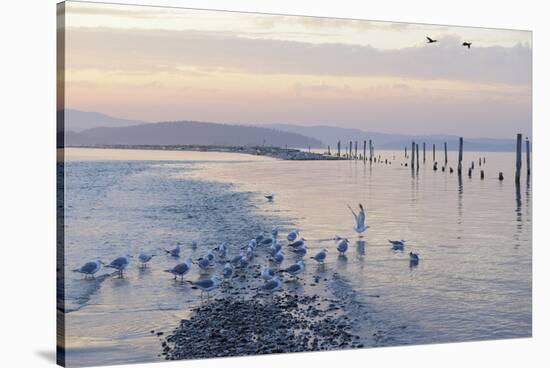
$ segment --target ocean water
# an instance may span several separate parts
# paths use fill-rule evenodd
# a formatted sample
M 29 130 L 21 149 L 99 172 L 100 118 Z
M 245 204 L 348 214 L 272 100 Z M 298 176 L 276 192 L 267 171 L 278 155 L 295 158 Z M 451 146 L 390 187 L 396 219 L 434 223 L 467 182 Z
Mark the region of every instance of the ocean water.
M 229 242 L 233 255 L 252 237 L 277 225 L 283 233 L 297 227 L 308 242 L 310 256 L 323 247 L 330 250 L 324 272 L 337 272 L 356 293 L 358 299 L 370 311 L 358 328 L 371 331 L 374 326 L 384 332 L 385 339 L 376 346 L 464 341 L 531 336 L 531 238 L 531 190 L 524 176 L 519 187 L 513 184 L 514 155 L 510 153 L 465 153 L 465 167 L 475 160 L 472 178 L 464 171 L 461 181 L 455 173 L 432 171 L 431 154 L 417 171 L 401 165 L 406 161 L 402 152 L 376 152 L 392 164 L 366 163 L 359 161 L 284 161 L 232 153 L 133 151 L 90 149 L 67 149 L 65 171 L 66 340 L 68 365 L 110 364 L 159 360 L 160 340 L 151 330 L 170 332 L 199 300 L 199 293 L 185 284 L 175 283 L 162 271 L 179 261 L 163 254 L 162 249 L 174 247 L 177 241 L 184 245 L 183 256 L 199 257 L 223 240 Z M 102 270 L 96 280 L 82 280 L 79 275 L 70 271 L 86 261 L 98 258 L 107 261 L 124 254 L 136 255 L 142 249 L 158 254 L 148 269 L 140 270 L 134 262 L 124 279 L 111 278 Z M 357 207 L 358 202 L 366 206 L 368 230 L 361 239 L 353 232 L 353 218 L 346 205 Z M 345 257 L 338 256 L 333 238 L 336 234 L 350 238 L 350 248 Z M 392 250 L 387 239 L 406 239 L 405 252 Z M 410 267 L 407 254 L 410 250 L 420 253 L 420 264 Z M 485 180 L 479 179 L 478 157 L 486 157 Z M 321 273 L 312 262 L 307 262 L 307 276 Z M 456 152 L 449 152 L 449 164 L 456 167 Z M 195 268 L 187 277 L 192 280 L 201 277 Z M 275 200 L 269 203 L 263 196 L 274 192 Z M 199 242 L 196 251 L 188 247 L 192 240 Z M 498 171 L 504 172 L 505 181 L 497 181 Z M 374 346 L 364 335 L 366 346 Z

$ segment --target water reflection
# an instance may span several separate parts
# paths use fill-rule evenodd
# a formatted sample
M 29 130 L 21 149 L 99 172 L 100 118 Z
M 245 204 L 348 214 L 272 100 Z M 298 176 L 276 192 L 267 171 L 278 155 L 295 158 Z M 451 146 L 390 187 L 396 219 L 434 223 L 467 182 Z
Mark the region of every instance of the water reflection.
M 362 259 L 364 256 L 366 252 L 366 242 L 363 240 L 358 240 L 356 243 L 356 250 L 359 257 L 360 258 Z

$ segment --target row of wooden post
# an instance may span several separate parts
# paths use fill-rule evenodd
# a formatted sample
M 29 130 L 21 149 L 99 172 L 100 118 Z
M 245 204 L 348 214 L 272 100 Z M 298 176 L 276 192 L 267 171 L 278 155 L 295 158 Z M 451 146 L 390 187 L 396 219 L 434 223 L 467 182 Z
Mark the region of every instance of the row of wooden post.
M 367 159 L 367 140 L 363 141 L 363 154 L 358 156 L 358 141 L 350 141 L 347 147 L 346 152 L 347 157 L 358 159 L 360 156 L 365 162 Z M 517 134 L 516 147 L 516 166 L 515 179 L 516 183 L 520 183 L 522 163 L 522 134 Z M 412 140 L 411 155 L 411 168 L 419 168 L 419 144 Z M 526 168 L 527 178 L 529 179 L 531 172 L 531 160 L 530 156 L 531 152 L 530 143 L 527 138 L 525 142 L 526 150 Z M 459 137 L 459 144 L 458 163 L 457 170 L 459 175 L 462 175 L 463 147 L 463 137 Z M 448 166 L 448 157 L 447 142 L 444 142 L 444 167 Z M 368 160 L 372 162 L 374 154 L 374 148 L 371 140 L 369 140 L 369 156 Z M 341 157 L 341 141 L 337 142 L 337 157 Z M 426 159 L 426 143 L 423 142 L 423 162 L 425 165 Z M 435 164 L 436 155 L 435 144 L 432 145 L 432 157 Z M 405 145 L 405 158 L 408 158 L 408 149 Z M 503 179 L 502 173 L 499 173 L 499 179 Z M 468 170 L 470 177 L 473 167 Z M 328 146 L 328 153 L 330 156 L 330 146 Z M 482 171 L 481 175 L 483 179 L 484 174 Z M 480 160 L 480 166 L 481 164 L 481 157 Z

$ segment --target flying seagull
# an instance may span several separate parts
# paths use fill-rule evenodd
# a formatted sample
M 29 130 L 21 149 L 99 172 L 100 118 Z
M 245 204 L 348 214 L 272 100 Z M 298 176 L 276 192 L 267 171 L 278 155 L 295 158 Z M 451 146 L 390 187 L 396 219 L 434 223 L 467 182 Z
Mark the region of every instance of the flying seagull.
M 469 50 L 472 44 L 471 42 L 464 42 L 463 41 L 462 46 L 464 46 L 468 47 Z
M 356 225 L 353 229 L 359 234 L 360 234 L 366 231 L 369 227 L 365 222 L 366 220 L 366 216 L 364 208 L 362 204 L 359 204 L 359 209 L 360 209 L 358 214 L 355 213 L 349 204 L 348 207 L 353 215 L 356 223 Z
M 428 41 L 427 43 L 434 43 L 439 41 L 434 39 L 433 39 L 427 36 L 426 37 Z

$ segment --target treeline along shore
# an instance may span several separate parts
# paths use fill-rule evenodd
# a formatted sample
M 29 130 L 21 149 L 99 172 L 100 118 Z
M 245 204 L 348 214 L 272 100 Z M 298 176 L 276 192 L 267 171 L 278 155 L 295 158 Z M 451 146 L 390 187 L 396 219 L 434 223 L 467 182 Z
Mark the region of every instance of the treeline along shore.
M 346 160 L 347 158 L 312 152 L 306 152 L 298 149 L 269 146 L 232 146 L 210 145 L 71 145 L 66 148 L 91 148 L 114 149 L 152 150 L 181 151 L 212 152 L 220 152 L 239 153 L 270 157 L 283 160 Z

